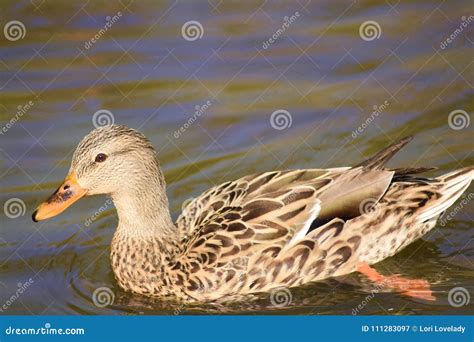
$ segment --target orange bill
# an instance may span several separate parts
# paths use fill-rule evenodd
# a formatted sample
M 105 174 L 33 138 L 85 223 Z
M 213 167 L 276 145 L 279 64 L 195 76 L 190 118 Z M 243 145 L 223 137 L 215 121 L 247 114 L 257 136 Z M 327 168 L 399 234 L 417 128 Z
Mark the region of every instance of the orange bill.
M 32 220 L 36 222 L 53 217 L 59 214 L 86 194 L 88 192 L 79 186 L 76 174 L 73 172 L 67 177 L 62 185 L 44 202 L 36 209 L 32 216 Z

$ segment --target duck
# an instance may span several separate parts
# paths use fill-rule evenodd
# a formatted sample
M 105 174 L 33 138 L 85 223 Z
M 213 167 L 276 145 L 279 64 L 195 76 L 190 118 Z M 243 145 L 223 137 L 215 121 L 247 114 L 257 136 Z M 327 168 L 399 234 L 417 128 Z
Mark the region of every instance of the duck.
M 354 166 L 322 169 L 301 169 L 261 172 L 216 185 L 190 201 L 174 223 L 171 217 L 164 175 L 152 144 L 141 132 L 125 126 L 113 124 L 96 128 L 83 138 L 75 150 L 67 177 L 54 193 L 36 208 L 32 216 L 35 222 L 55 217 L 82 197 L 105 194 L 112 198 L 118 217 L 118 225 L 112 237 L 110 248 L 111 267 L 119 286 L 126 291 L 149 297 L 172 297 L 184 302 L 210 301 L 286 289 L 357 272 L 372 282 L 413 297 L 433 300 L 432 292 L 425 280 L 405 278 L 399 275 L 384 275 L 377 271 L 375 264 L 394 255 L 434 228 L 438 219 L 466 191 L 474 176 L 474 167 L 468 167 L 430 178 L 419 175 L 434 169 L 420 167 L 386 168 L 385 163 L 414 137 L 406 137 L 392 144 L 370 158 Z

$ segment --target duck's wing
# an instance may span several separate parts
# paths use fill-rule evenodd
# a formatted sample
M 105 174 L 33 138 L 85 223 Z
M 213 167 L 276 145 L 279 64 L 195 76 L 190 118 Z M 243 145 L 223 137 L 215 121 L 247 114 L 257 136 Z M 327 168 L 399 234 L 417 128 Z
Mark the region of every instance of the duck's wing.
M 281 246 L 305 236 L 313 223 L 327 221 L 335 217 L 350 218 L 360 215 L 360 205 L 366 198 L 372 198 L 374 203 L 379 200 L 388 187 L 394 172 L 382 170 L 367 170 L 362 167 L 354 168 L 346 168 L 296 170 L 267 172 L 248 176 L 212 188 L 190 202 L 185 208 L 177 220 L 176 225 L 183 240 L 195 239 L 207 225 L 218 224 L 220 230 L 227 231 L 225 226 L 220 225 L 230 219 L 253 228 L 272 223 L 276 230 L 280 231 L 277 239 Z M 277 241 L 266 241 L 273 243 Z
M 305 238 L 319 218 L 323 222 L 332 215 L 348 216 L 359 215 L 360 203 L 368 197 L 378 199 L 383 195 L 392 178 L 393 171 L 353 169 L 344 168 L 329 170 L 301 170 L 264 173 L 257 176 L 251 176 L 213 188 L 190 203 L 192 211 L 185 210 L 179 221 L 186 222 L 189 226 L 180 226 L 184 231 L 180 247 L 168 267 L 170 279 L 189 296 L 198 299 L 207 299 L 218 298 L 227 293 L 257 291 L 270 284 L 257 284 L 259 279 L 263 279 L 259 272 L 264 271 L 268 261 L 280 259 L 280 254 L 285 250 L 290 249 L 291 258 L 297 261 L 304 256 L 303 250 L 308 248 Z M 283 263 L 275 265 L 271 262 L 272 272 L 277 272 L 278 267 L 283 267 Z M 298 250 L 291 249 L 295 244 Z
M 188 246 L 195 241 L 209 240 L 210 236 L 223 234 L 237 238 L 232 245 L 247 244 L 247 237 L 251 237 L 252 245 L 271 243 L 285 245 L 297 232 L 307 229 L 320 211 L 320 201 L 315 197 L 318 191 L 331 181 L 324 177 L 320 177 L 324 174 L 315 169 L 313 182 L 296 182 L 296 178 L 302 175 L 305 171 L 298 171 L 271 172 L 245 177 L 236 181 L 226 183 L 211 189 L 192 201 L 183 211 L 182 215 L 177 219 L 177 225 L 185 239 L 189 239 Z
M 368 197 L 378 200 L 386 190 L 393 175 L 393 171 L 373 170 L 364 170 L 360 167 L 356 169 L 347 168 L 302 170 L 269 172 L 251 176 L 213 188 L 191 202 L 178 220 L 178 226 L 183 231 L 181 249 L 176 255 L 170 268 L 178 285 L 191 291 L 204 287 L 208 293 L 222 281 L 232 284 L 231 279 L 242 273 L 236 271 L 247 269 L 252 257 L 273 258 L 282 250 L 298 242 L 310 231 L 311 227 L 318 219 L 325 220 L 333 215 L 348 217 L 360 214 L 359 208 L 362 201 Z

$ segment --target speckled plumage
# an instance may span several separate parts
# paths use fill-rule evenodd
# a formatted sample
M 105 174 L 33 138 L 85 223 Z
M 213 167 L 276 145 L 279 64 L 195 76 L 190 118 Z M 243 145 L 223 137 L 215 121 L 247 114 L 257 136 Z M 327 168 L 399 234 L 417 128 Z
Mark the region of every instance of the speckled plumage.
M 111 244 L 111 264 L 119 285 L 126 290 L 150 296 L 171 296 L 187 301 L 215 300 L 227 296 L 267 291 L 280 286 L 289 287 L 353 272 L 360 262 L 374 264 L 392 255 L 433 228 L 439 215 L 451 205 L 470 184 L 474 172 L 472 168 L 456 171 L 438 178 L 425 178 L 412 175 L 427 170 L 411 168 L 391 170 L 383 169 L 383 164 L 411 139 L 403 139 L 358 166 L 332 169 L 316 169 L 268 172 L 252 175 L 214 187 L 196 198 L 188 204 L 174 224 L 170 217 L 164 179 L 153 148 L 141 133 L 123 126 L 114 125 L 93 130 L 79 145 L 74 155 L 71 170 L 76 172 L 79 184 L 91 194 L 107 193 L 112 197 L 118 212 L 119 224 Z M 99 166 L 93 162 L 93 157 L 99 152 L 108 154 L 107 160 Z M 360 210 L 368 198 L 371 202 L 370 210 Z

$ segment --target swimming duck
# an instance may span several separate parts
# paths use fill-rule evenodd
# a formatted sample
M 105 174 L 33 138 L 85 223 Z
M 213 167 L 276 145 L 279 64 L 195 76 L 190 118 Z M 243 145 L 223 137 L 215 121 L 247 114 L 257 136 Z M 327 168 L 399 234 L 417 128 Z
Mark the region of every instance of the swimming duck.
M 270 291 L 280 287 L 292 287 L 358 271 L 373 281 L 403 292 L 426 299 L 433 299 L 432 294 L 424 281 L 382 275 L 371 266 L 393 255 L 432 229 L 440 215 L 462 195 L 474 178 L 474 167 L 465 168 L 434 178 L 415 176 L 432 168 L 413 168 L 385 169 L 384 164 L 412 138 L 407 137 L 386 148 L 371 158 L 353 167 L 276 171 L 254 174 L 213 187 L 190 202 L 175 223 L 171 218 L 164 177 L 154 148 L 147 138 L 136 130 L 120 125 L 110 125 L 95 129 L 82 140 L 75 150 L 69 172 L 64 182 L 33 214 L 34 222 L 56 216 L 83 196 L 106 194 L 111 196 L 117 211 L 119 222 L 111 243 L 111 265 L 117 281 L 123 289 L 147 296 L 172 296 L 187 302 L 215 300 L 228 296 Z

